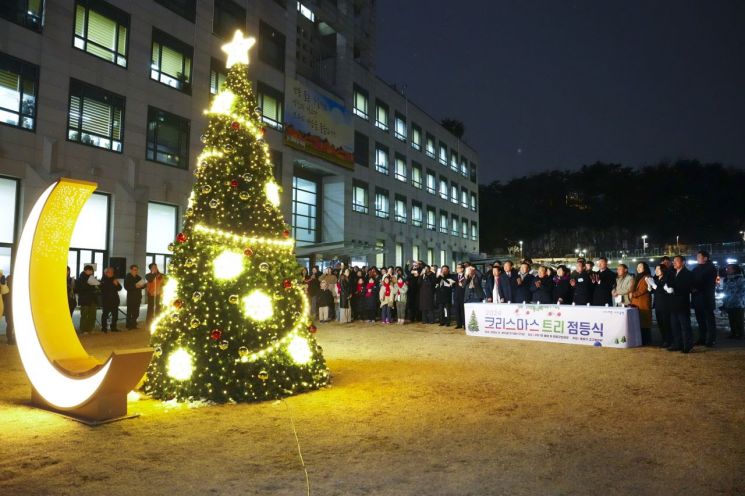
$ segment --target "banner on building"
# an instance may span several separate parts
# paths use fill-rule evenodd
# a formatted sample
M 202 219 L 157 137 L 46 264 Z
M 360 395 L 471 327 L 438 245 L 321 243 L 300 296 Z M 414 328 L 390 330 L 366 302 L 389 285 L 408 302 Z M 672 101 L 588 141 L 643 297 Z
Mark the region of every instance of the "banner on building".
M 290 79 L 286 99 L 285 126 L 286 124 L 285 141 L 287 145 L 324 159 L 349 169 L 354 169 L 354 134 L 351 114 L 345 106 L 343 102 L 299 79 Z
M 470 303 L 465 305 L 466 333 L 471 336 L 492 337 L 576 344 L 600 347 L 628 348 L 642 345 L 638 309 L 626 307 L 605 307 L 558 305 L 521 304 Z

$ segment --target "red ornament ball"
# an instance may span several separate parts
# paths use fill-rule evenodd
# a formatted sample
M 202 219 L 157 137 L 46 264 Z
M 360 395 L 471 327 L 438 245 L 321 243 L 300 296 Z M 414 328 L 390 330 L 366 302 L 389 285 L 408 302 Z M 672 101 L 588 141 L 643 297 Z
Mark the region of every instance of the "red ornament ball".
M 179 243 L 183 243 L 187 240 L 187 236 L 183 232 L 179 232 L 181 233 L 178 233 L 176 239 Z
M 288 279 L 285 279 L 283 282 L 283 287 L 286 289 L 290 289 L 292 286 L 292 281 Z
M 230 186 L 233 188 L 237 188 L 238 186 L 238 181 L 236 180 L 231 180 L 230 182 Z
M 220 329 L 213 329 L 210 334 L 211 339 L 214 340 L 218 340 L 221 338 L 222 334 Z
M 176 299 L 175 301 L 174 299 L 173 305 L 175 308 L 180 309 L 183 305 L 184 301 L 180 299 Z
M 286 239 L 287 238 L 290 236 L 290 231 L 286 229 L 283 231 L 283 235 Z
M 317 332 L 317 328 L 315 325 L 311 324 L 310 326 L 309 324 L 308 330 L 311 334 L 315 334 Z
M 248 247 L 244 249 L 244 254 L 246 257 L 250 257 L 253 256 L 254 252 L 253 251 L 250 247 Z
M 235 121 L 234 120 L 231 124 L 231 128 L 234 130 L 239 130 L 241 126 L 239 122 Z

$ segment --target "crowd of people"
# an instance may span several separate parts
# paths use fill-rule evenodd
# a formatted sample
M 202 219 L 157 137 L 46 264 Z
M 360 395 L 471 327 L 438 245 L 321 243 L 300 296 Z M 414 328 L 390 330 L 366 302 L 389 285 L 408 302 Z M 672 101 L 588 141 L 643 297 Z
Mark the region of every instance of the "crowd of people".
M 717 337 L 715 289 L 719 283 L 724 295 L 719 308 L 728 315 L 731 339 L 743 339 L 745 303 L 745 278 L 739 265 L 731 264 L 721 276 L 706 251 L 699 251 L 696 266 L 688 270 L 684 256 L 663 257 L 653 272 L 645 261 L 638 263 L 633 275 L 625 264 L 619 264 L 615 270 L 609 269 L 607 259 L 600 257 L 596 263 L 579 257 L 574 267 L 535 265 L 527 258 L 516 265 L 510 260 L 495 263 L 485 275 L 468 262 L 458 263 L 453 273 L 448 265 L 429 265 L 421 261 L 412 261 L 403 267 L 349 267 L 342 263 L 321 271 L 316 265 L 309 271 L 303 266 L 300 276 L 307 292 L 311 316 L 323 323 L 335 320 L 341 323 L 360 322 L 389 324 L 418 322 L 465 328 L 464 303 L 526 303 L 605 306 L 632 306 L 638 308 L 643 345 L 652 344 L 653 312 L 662 347 L 672 351 L 690 352 L 694 345 L 715 346 Z M 86 264 L 78 277 L 72 277 L 68 267 L 67 294 L 70 313 L 80 307 L 79 334 L 94 331 L 98 307 L 102 309 L 100 328 L 103 332 L 118 331 L 121 287 L 126 291 L 125 329 L 137 329 L 144 290 L 147 304 L 146 324 L 159 312 L 166 277 L 153 262 L 143 278 L 137 265 L 131 265 L 122 283 L 116 276 L 114 268 L 108 266 L 100 279 L 94 276 L 94 267 Z M 0 317 L 5 313 L 8 343 L 14 342 L 10 293 L 12 289 L 11 277 L 0 274 Z M 700 333 L 694 342 L 691 319 L 693 309 Z

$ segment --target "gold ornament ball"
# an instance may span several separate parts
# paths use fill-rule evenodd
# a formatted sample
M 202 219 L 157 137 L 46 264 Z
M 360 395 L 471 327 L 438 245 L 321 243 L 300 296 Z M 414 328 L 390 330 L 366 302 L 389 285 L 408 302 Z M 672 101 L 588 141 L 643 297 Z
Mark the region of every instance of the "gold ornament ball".
M 235 295 L 230 295 L 228 299 L 229 303 L 233 304 L 237 304 L 239 300 L 239 296 L 234 294 Z
M 218 207 L 219 205 L 219 200 L 215 199 L 211 199 L 209 202 L 209 206 L 214 209 Z
M 244 201 L 249 199 L 250 198 L 250 194 L 246 191 L 241 191 L 239 194 L 239 198 Z
M 169 252 L 173 252 L 174 248 L 174 244 L 173 243 L 169 243 L 167 247 L 167 248 Z
M 199 327 L 200 324 L 200 320 L 197 318 L 193 318 L 190 322 L 190 326 L 191 328 L 195 328 Z
M 229 345 L 228 341 L 227 340 L 223 340 L 218 345 L 221 350 L 225 350 L 228 349 Z
M 269 375 L 267 371 L 265 370 L 261 370 L 258 374 L 258 378 L 261 380 L 265 382 L 268 379 Z
M 202 293 L 198 291 L 195 291 L 192 296 L 192 300 L 195 302 L 200 301 L 202 297 Z
M 204 185 L 201 187 L 201 191 L 203 194 L 207 194 L 211 192 L 211 186 L 209 185 Z
M 262 262 L 259 266 L 259 270 L 262 272 L 266 272 L 268 271 L 270 267 L 268 263 L 266 262 Z
M 248 355 L 248 348 L 244 346 L 242 346 L 238 349 L 238 353 L 240 357 L 244 357 Z
M 161 347 L 160 346 L 156 346 L 154 350 L 154 355 L 155 353 L 156 357 L 160 357 L 162 355 L 163 351 Z

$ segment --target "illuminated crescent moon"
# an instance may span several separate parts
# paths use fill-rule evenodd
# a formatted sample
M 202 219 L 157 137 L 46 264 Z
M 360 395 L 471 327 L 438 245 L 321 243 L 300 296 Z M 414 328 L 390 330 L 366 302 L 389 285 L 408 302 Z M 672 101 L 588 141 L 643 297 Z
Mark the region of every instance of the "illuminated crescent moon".
M 115 352 L 103 363 L 88 354 L 80 343 L 69 314 L 66 285 L 66 270 L 70 240 L 80 211 L 97 186 L 93 183 L 62 178 L 44 191 L 30 212 L 19 241 L 13 275 L 12 301 L 17 345 L 24 369 L 35 391 L 34 401 L 38 401 L 37 395 L 50 407 L 66 411 L 83 410 L 83 416 L 101 419 L 126 415 L 126 394 L 135 387 L 144 374 L 152 353 L 150 349 L 134 350 L 122 353 Z

